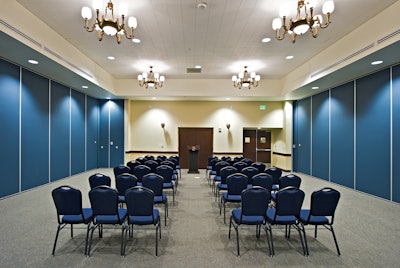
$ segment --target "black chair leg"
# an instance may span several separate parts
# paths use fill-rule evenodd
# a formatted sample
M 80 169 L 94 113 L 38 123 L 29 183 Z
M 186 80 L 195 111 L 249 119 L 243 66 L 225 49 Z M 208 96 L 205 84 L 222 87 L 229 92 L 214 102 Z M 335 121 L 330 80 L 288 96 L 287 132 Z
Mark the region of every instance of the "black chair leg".
M 336 246 L 337 252 L 340 257 L 341 253 L 342 252 L 340 252 L 338 244 L 335 233 L 332 226 L 331 226 L 330 230 L 331 230 L 334 240 Z
M 53 257 L 55 255 L 55 251 L 58 238 L 60 230 L 62 229 L 60 224 L 57 229 L 56 235 L 53 247 L 52 253 Z

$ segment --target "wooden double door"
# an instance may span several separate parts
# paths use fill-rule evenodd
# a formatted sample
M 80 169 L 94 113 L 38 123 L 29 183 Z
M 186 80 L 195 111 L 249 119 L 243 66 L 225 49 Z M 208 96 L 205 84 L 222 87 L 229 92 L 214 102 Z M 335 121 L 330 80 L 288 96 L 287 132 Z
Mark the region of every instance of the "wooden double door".
M 245 158 L 249 158 L 257 162 L 267 163 L 267 164 L 271 163 L 271 132 L 267 130 L 253 129 L 243 129 L 243 155 Z

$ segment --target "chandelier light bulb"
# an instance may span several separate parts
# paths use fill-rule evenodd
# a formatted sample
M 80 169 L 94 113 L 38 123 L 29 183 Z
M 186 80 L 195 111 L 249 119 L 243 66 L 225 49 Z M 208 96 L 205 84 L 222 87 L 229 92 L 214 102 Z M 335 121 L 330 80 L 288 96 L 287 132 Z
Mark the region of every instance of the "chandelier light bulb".
M 125 3 L 121 3 L 119 6 L 119 11 L 120 15 L 125 16 L 128 14 L 128 8 L 126 4 Z
M 100 10 L 102 8 L 102 4 L 103 5 L 101 0 L 93 0 L 92 3 L 93 8 L 96 10 Z
M 83 8 L 82 6 L 81 14 L 82 18 L 90 20 L 92 17 L 92 12 L 90 8 L 86 6 L 84 6 Z
M 309 0 L 307 6 L 310 8 L 314 8 L 317 4 L 317 0 Z
M 128 22 L 128 24 L 129 28 L 133 28 L 136 29 L 137 27 L 137 19 L 134 17 L 129 17 Z
M 322 11 L 324 15 L 325 13 L 325 15 L 329 13 L 332 13 L 334 10 L 334 2 L 332 1 L 328 1 L 324 3 L 323 6 Z
M 272 28 L 275 30 L 277 30 L 281 28 L 282 26 L 282 22 L 281 18 L 275 18 L 272 23 Z

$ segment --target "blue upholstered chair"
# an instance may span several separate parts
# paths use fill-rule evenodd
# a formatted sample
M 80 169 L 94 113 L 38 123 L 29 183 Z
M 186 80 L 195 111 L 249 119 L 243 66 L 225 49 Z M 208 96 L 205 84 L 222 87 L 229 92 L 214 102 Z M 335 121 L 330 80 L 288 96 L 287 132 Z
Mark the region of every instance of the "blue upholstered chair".
M 166 195 L 163 190 L 163 186 L 164 180 L 162 176 L 154 173 L 150 173 L 142 177 L 142 186 L 147 188 L 153 191 L 154 195 L 154 204 L 164 204 L 164 217 L 165 225 L 166 227 L 166 222 L 168 215 L 168 200 Z
M 248 185 L 252 186 L 252 182 L 253 176 L 258 175 L 256 174 L 260 173 L 258 169 L 256 167 L 250 166 L 248 166 L 244 168 L 239 172 L 245 174 L 248 178 Z
M 91 189 L 89 193 L 89 197 L 91 205 L 93 212 L 93 220 L 92 224 L 90 228 L 91 232 L 87 250 L 86 255 L 90 256 L 92 242 L 93 236 L 95 229 L 99 229 L 99 237 L 102 238 L 103 234 L 103 229 L 104 225 L 110 225 L 114 227 L 117 225 L 121 225 L 121 231 L 123 230 L 122 228 L 127 212 L 126 208 L 118 208 L 118 191 L 110 187 L 102 185 Z M 121 242 L 121 255 L 122 253 L 122 240 Z
M 341 254 L 339 248 L 336 237 L 333 227 L 335 212 L 337 206 L 340 198 L 340 192 L 334 189 L 327 187 L 320 190 L 314 191 L 311 195 L 311 204 L 310 209 L 305 210 L 301 210 L 300 215 L 300 221 L 305 225 L 315 225 L 314 237 L 317 238 L 317 230 L 318 226 L 322 226 L 331 231 L 335 244 L 338 256 Z M 305 234 L 305 230 L 303 228 L 304 234 L 306 247 L 308 255 L 308 249 L 307 242 Z
M 288 174 L 284 176 L 282 176 L 279 180 L 279 189 L 282 189 L 287 187 L 291 187 L 300 188 L 301 182 L 301 178 L 298 176 L 294 174 Z M 272 199 L 275 200 L 276 194 L 276 192 L 272 193 Z
M 265 171 L 266 167 L 267 166 L 263 163 L 261 162 L 255 162 L 251 164 L 251 166 L 256 167 L 259 171 L 259 173 L 263 173 Z
M 247 184 L 248 180 L 247 176 L 241 173 L 235 173 L 227 177 L 227 191 L 222 193 L 220 204 L 220 214 L 221 216 L 221 211 L 223 206 L 224 216 L 224 223 L 226 223 L 226 203 L 240 203 L 241 201 L 241 194 L 243 190 L 247 188 Z
M 282 175 L 282 170 L 276 167 L 270 167 L 265 170 L 265 174 L 266 173 L 272 176 L 273 180 L 273 182 L 272 191 L 276 191 L 279 190 L 279 180 Z
M 53 257 L 55 254 L 56 246 L 59 234 L 62 229 L 69 224 L 71 228 L 71 239 L 73 236 L 73 225 L 78 224 L 87 224 L 87 229 L 85 243 L 85 249 L 84 254 L 86 254 L 88 242 L 89 229 L 90 223 L 93 217 L 93 213 L 91 208 L 82 208 L 82 196 L 80 190 L 73 188 L 69 186 L 61 186 L 56 188 L 52 192 L 52 197 L 56 208 L 57 214 L 57 219 L 58 225 L 55 239 L 52 252 Z
M 122 165 L 119 165 L 113 168 L 114 178 L 115 178 L 119 175 L 125 173 L 131 173 L 131 169 L 127 166 L 120 164 Z
M 126 190 L 131 188 L 137 186 L 137 183 L 138 179 L 134 175 L 127 173 L 122 173 L 116 177 L 115 182 L 116 188 L 118 192 L 118 199 L 119 203 L 121 206 L 122 207 L 125 202 L 125 194 Z
M 234 162 L 233 166 L 237 168 L 239 173 L 240 172 L 241 172 L 242 169 L 249 166 L 249 164 L 247 164 L 247 163 L 243 161 L 238 161 L 240 162 Z
M 221 182 L 220 170 L 225 167 L 230 166 L 230 164 L 228 162 L 224 161 L 221 160 L 216 163 L 214 168 L 215 172 L 215 174 L 213 178 L 212 189 L 213 192 L 216 191 L 216 184 L 220 182 Z
M 161 175 L 163 178 L 163 186 L 164 190 L 168 190 L 168 189 L 172 191 L 173 199 L 173 206 L 175 201 L 175 195 L 176 189 L 175 187 L 174 176 L 176 176 L 172 167 L 165 165 L 161 165 L 156 168 L 156 174 Z
M 239 238 L 239 225 L 256 225 L 256 237 L 259 238 L 261 226 L 265 224 L 265 213 L 268 207 L 269 202 L 270 198 L 270 192 L 264 188 L 256 186 L 243 190 L 241 194 L 241 208 L 231 210 L 232 212 L 230 219 L 229 232 L 228 236 L 230 240 L 231 234 L 231 227 L 233 226 L 236 232 L 237 240 L 237 254 L 240 255 Z M 267 239 L 269 240 L 267 232 Z M 270 244 L 268 241 L 268 246 Z
M 157 168 L 159 164 L 156 160 L 152 159 L 148 159 L 150 160 L 145 161 L 144 165 L 148 166 L 151 170 L 151 173 L 156 173 L 156 168 Z
M 270 192 L 272 191 L 272 185 L 273 179 L 271 175 L 264 173 L 259 173 L 254 176 L 253 175 L 252 184 L 254 186 L 258 186 L 262 187 L 266 189 Z
M 138 185 L 141 185 L 143 176 L 144 176 L 151 173 L 151 168 L 143 164 L 137 166 L 132 170 L 132 174 L 138 179 Z
M 302 231 L 304 227 L 300 220 L 300 212 L 303 202 L 305 195 L 303 191 L 297 188 L 293 187 L 287 187 L 277 191 L 276 196 L 275 207 L 269 207 L 266 212 L 266 220 L 265 229 L 270 235 L 270 255 L 272 256 L 275 254 L 274 249 L 272 233 L 272 226 L 278 225 L 285 226 L 285 236 L 288 240 L 290 237 L 290 228 L 293 227 L 297 230 L 299 234 L 304 255 L 307 256 L 306 246 L 303 240 L 303 236 Z
M 126 192 L 127 218 L 126 225 L 124 225 L 123 234 L 122 250 L 121 255 L 125 257 L 126 247 L 126 242 L 128 231 L 131 237 L 133 237 L 133 232 L 134 226 L 155 225 L 155 236 L 156 240 L 155 247 L 155 253 L 158 257 L 158 239 L 161 238 L 160 218 L 159 214 L 159 210 L 154 208 L 154 193 L 149 189 L 139 186 L 135 187 L 127 190 Z
M 225 166 L 227 167 L 223 167 L 220 171 L 220 175 L 221 181 L 217 184 L 217 188 L 215 192 L 215 200 L 217 200 L 221 191 L 226 191 L 227 189 L 227 177 L 233 174 L 238 172 L 236 168 L 232 166 Z
M 94 174 L 89 177 L 89 182 L 91 190 L 92 189 L 98 186 L 105 185 L 107 186 L 111 186 L 111 179 L 109 176 L 99 173 L 95 173 L 97 174 Z

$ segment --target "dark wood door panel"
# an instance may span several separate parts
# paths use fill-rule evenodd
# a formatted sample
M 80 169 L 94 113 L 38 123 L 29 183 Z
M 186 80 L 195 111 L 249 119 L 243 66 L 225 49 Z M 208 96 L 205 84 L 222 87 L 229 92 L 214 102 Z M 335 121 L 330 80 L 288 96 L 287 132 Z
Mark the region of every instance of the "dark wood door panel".
M 188 146 L 200 146 L 198 154 L 198 167 L 202 169 L 206 168 L 208 156 L 213 155 L 213 128 L 197 128 L 183 127 L 178 128 L 179 149 L 180 163 L 181 167 L 185 169 L 189 168 L 189 151 Z

